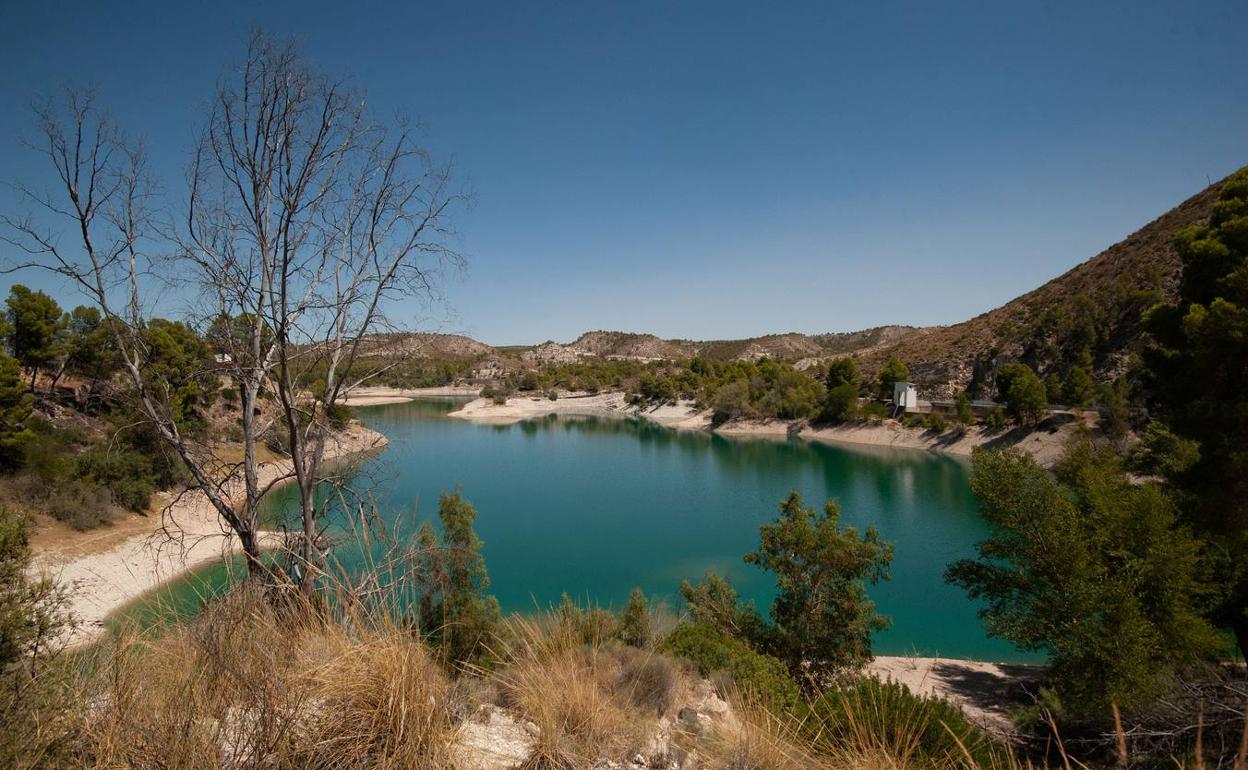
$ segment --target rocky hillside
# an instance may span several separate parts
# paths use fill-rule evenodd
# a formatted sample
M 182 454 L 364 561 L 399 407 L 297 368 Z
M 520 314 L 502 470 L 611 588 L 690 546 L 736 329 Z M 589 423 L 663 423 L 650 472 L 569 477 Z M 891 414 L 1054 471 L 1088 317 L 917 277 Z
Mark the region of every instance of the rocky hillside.
M 871 376 L 893 355 L 909 365 L 912 378 L 932 393 L 949 395 L 977 385 L 989 385 L 999 363 L 1021 359 L 1042 374 L 1061 375 L 1074 364 L 1086 368 L 1102 383 L 1121 375 L 1141 341 L 1141 313 L 1154 303 L 1174 297 L 1182 267 L 1172 241 L 1179 230 L 1205 221 L 1216 198 L 1217 182 L 1108 249 L 1040 287 L 997 308 L 962 323 L 943 327 L 884 326 L 853 332 L 810 335 L 791 333 L 732 340 L 698 341 L 627 332 L 591 331 L 566 344 L 550 341 L 528 348 L 494 348 L 465 336 L 433 334 L 380 335 L 373 350 L 380 355 L 488 359 L 507 371 L 593 359 L 648 361 L 692 359 L 695 355 L 716 360 L 757 360 L 764 357 L 808 367 L 838 356 L 854 355 L 866 375 Z
M 362 352 L 365 355 L 401 358 L 459 357 L 470 358 L 493 355 L 496 351 L 490 346 L 463 335 L 412 332 L 377 335 L 369 339 Z
M 1043 374 L 1087 353 L 1094 377 L 1108 382 L 1125 370 L 1128 360 L 1141 343 L 1141 313 L 1156 302 L 1175 298 L 1182 265 L 1173 243 L 1176 232 L 1207 220 L 1222 182 L 1217 182 L 1092 258 L 1038 288 L 980 316 L 952 326 L 913 330 L 892 344 L 858 352 L 867 372 L 876 370 L 893 354 L 909 365 L 914 380 L 937 391 L 951 394 L 987 377 L 1003 360 L 1023 360 Z

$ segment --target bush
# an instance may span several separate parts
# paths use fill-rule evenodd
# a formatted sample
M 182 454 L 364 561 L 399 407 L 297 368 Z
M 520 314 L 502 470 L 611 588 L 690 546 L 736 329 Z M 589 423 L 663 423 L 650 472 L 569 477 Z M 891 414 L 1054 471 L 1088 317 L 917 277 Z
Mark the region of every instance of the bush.
M 347 404 L 341 403 L 333 403 L 326 407 L 325 412 L 327 421 L 332 429 L 337 430 L 343 430 L 350 422 L 352 418 L 352 410 Z
M 882 402 L 873 400 L 869 400 L 860 405 L 860 417 L 867 419 L 876 419 L 881 420 L 889 417 L 889 412 L 887 406 Z
M 628 645 L 641 648 L 649 644 L 651 637 L 651 629 L 649 612 L 646 599 L 639 587 L 634 587 L 630 593 L 628 602 L 620 616 L 619 625 L 619 633 L 621 640 Z
M 756 652 L 743 642 L 723 636 L 710 627 L 701 625 L 683 625 L 674 630 L 662 643 L 660 650 L 688 660 L 704 676 L 719 674 L 726 676 L 742 693 L 759 699 L 776 711 L 788 711 L 796 707 L 799 699 L 797 685 L 788 677 L 785 666 L 779 659 Z
M 85 479 L 70 479 L 64 481 L 54 488 L 49 490 L 42 506 L 49 515 L 77 530 L 83 531 L 104 525 L 112 521 L 115 511 L 113 498 L 108 489 Z
M 827 393 L 820 416 L 821 420 L 833 423 L 839 423 L 854 419 L 859 415 L 858 401 L 858 386 L 853 383 L 844 383 L 830 388 Z
M 849 745 L 856 749 L 879 749 L 885 752 L 908 752 L 908 759 L 917 760 L 904 766 L 952 767 L 965 765 L 965 755 L 969 753 L 976 767 L 986 770 L 1001 765 L 1005 753 L 993 744 L 982 730 L 968 721 L 960 710 L 943 699 L 915 695 L 903 684 L 868 676 L 822 695 L 801 708 L 806 714 L 805 727 L 820 747 L 835 753 L 838 747 Z
M 985 419 L 986 424 L 991 430 L 998 431 L 1005 427 L 1006 421 L 1004 410 L 999 405 L 990 411 Z
M 948 429 L 948 422 L 943 414 L 936 412 L 932 412 L 927 417 L 924 422 L 925 427 L 930 431 L 937 434 L 942 434 Z
M 61 718 L 75 694 L 57 680 L 61 671 L 49 664 L 62 648 L 56 641 L 70 620 L 65 610 L 66 598 L 64 591 L 47 578 L 32 579 L 30 575 L 29 521 L 0 506 L 0 726 L 0 767 L 61 767 L 69 721 Z
M 956 413 L 958 421 L 964 425 L 968 426 L 974 424 L 974 414 L 971 406 L 969 397 L 964 393 L 959 393 L 956 399 Z
M 114 502 L 120 506 L 137 513 L 145 512 L 150 504 L 150 499 L 156 488 L 151 462 L 137 451 L 121 450 L 110 451 L 102 446 L 92 446 L 77 458 L 78 478 L 91 480 L 108 489 Z

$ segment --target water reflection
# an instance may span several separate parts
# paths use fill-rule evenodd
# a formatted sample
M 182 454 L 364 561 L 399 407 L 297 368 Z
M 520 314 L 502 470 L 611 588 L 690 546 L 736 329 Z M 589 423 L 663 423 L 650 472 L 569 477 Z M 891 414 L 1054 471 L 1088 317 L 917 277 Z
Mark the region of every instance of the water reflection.
M 459 486 L 480 511 L 478 525 L 496 594 L 505 609 L 520 611 L 557 602 L 562 592 L 590 598 L 603 605 L 621 605 L 635 584 L 655 597 L 676 603 L 678 583 L 714 569 L 731 577 L 743 596 L 764 608 L 771 600 L 774 582 L 741 559 L 757 542 L 758 525 L 774 518 L 780 499 L 795 488 L 816 508 L 829 496 L 840 500 L 844 521 L 860 528 L 874 526 L 896 546 L 892 581 L 871 591 L 881 610 L 894 618 L 893 628 L 877 637 L 877 651 L 901 653 L 913 650 L 958 656 L 1018 660 L 1024 658 L 1003 642 L 986 639 L 975 615 L 976 605 L 941 579 L 947 562 L 973 553 L 973 543 L 987 535 L 968 486 L 966 462 L 913 450 L 819 444 L 798 440 L 724 437 L 701 432 L 674 431 L 637 419 L 547 416 L 508 425 L 483 425 L 445 417 L 458 403 L 447 398 L 360 409 L 361 418 L 390 437 L 389 450 L 356 468 L 358 486 L 369 489 L 385 522 L 409 533 L 420 518 L 435 515 L 437 494 Z M 367 564 L 369 553 L 349 536 L 337 555 L 349 567 Z M 269 502 L 275 519 L 292 509 L 293 491 L 281 489 Z

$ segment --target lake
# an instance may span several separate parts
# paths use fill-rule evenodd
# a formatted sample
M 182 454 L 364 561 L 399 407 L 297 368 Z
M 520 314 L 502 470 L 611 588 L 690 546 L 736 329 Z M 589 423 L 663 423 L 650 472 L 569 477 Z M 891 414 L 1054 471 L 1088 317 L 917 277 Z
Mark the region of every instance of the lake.
M 868 589 L 881 611 L 892 618 L 892 627 L 874 637 L 876 654 L 918 654 L 1016 662 L 1037 660 L 1002 641 L 987 638 L 975 613 L 977 606 L 941 577 L 949 561 L 973 555 L 973 544 L 989 535 L 968 484 L 967 461 L 922 451 L 834 445 L 794 440 L 728 438 L 707 433 L 674 431 L 641 420 L 553 417 L 502 426 L 477 424 L 445 416 L 462 401 L 423 399 L 409 403 L 357 408 L 358 419 L 389 437 L 389 449 L 359 466 L 360 478 L 368 480 L 383 518 L 390 523 L 436 516 L 438 494 L 458 488 L 475 506 L 493 589 L 505 611 L 525 611 L 557 604 L 564 591 L 582 601 L 619 609 L 633 586 L 677 608 L 681 580 L 697 581 L 709 568 L 728 576 L 742 596 L 765 612 L 774 590 L 773 578 L 741 560 L 757 543 L 759 525 L 774 519 L 781 499 L 794 488 L 816 509 L 829 497 L 840 500 L 843 523 L 863 529 L 873 524 L 895 547 L 891 581 Z M 219 581 L 223 569 L 213 566 L 173 590 L 182 603 L 194 603 L 190 584 Z M 270 503 L 276 516 L 294 499 L 293 489 L 275 492 Z M 350 545 L 338 554 L 349 566 L 353 559 Z

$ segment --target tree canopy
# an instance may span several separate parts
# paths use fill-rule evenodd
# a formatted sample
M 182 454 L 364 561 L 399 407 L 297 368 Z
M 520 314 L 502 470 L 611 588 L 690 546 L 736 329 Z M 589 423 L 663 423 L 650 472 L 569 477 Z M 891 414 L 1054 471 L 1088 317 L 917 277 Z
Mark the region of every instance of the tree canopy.
M 854 528 L 841 526 L 839 505 L 833 499 L 826 502 L 822 515 L 803 505 L 802 497 L 794 490 L 780 505 L 777 520 L 761 527 L 759 548 L 745 556 L 746 561 L 776 575 L 778 593 L 771 607 L 772 628 L 770 646 L 773 654 L 787 663 L 794 678 L 819 688 L 839 674 L 857 669 L 871 660 L 871 633 L 888 627 L 888 619 L 878 613 L 867 595 L 866 585 L 889 579 L 888 569 L 893 553 L 892 545 L 883 541 L 873 526 L 860 536 Z
M 473 527 L 478 511 L 458 491 L 441 495 L 439 502 L 440 533 L 428 522 L 423 523 L 417 534 L 420 585 L 422 592 L 419 607 L 419 621 L 422 632 L 435 644 L 440 645 L 448 660 L 454 662 L 474 662 L 484 656 L 501 617 L 497 600 L 488 593 L 490 581 L 482 552 L 483 544 Z
M 993 526 L 993 537 L 977 545 L 978 558 L 960 560 L 948 567 L 946 578 L 986 604 L 980 612 L 990 636 L 1006 639 L 1024 649 L 1049 653 L 1051 679 L 1064 707 L 1075 714 L 1104 716 L 1112 702 L 1128 709 L 1144 705 L 1165 690 L 1184 666 L 1200 661 L 1218 647 L 1217 635 L 1201 614 L 1212 588 L 1203 576 L 1200 544 L 1180 522 L 1172 503 L 1156 484 L 1132 484 L 1112 452 L 1082 444 L 1071 449 L 1053 476 L 1022 450 L 974 450 L 972 488 L 980 501 L 983 517 Z
M 1011 416 L 1021 424 L 1029 425 L 1038 422 L 1044 415 L 1048 406 L 1048 399 L 1045 385 L 1028 365 L 1020 363 L 1007 363 L 1002 365 L 997 375 L 997 388 Z
M 1221 187 L 1208 224 L 1182 230 L 1174 242 L 1184 264 L 1177 303 L 1153 307 L 1146 316 L 1146 326 L 1157 344 L 1145 353 L 1147 391 L 1150 408 L 1167 422 L 1177 436 L 1198 443 L 1199 459 L 1181 468 L 1173 468 L 1172 480 L 1183 493 L 1182 508 L 1196 528 L 1215 543 L 1219 559 L 1219 579 L 1227 589 L 1213 617 L 1234 630 L 1242 653 L 1248 656 L 1248 441 L 1248 289 L 1248 167 L 1234 173 Z
M 66 325 L 61 308 L 54 299 L 41 291 L 32 291 L 28 287 L 18 284 L 11 287 L 6 303 L 8 346 L 10 353 L 30 374 L 31 389 L 33 389 L 38 372 L 52 367 L 63 353 Z

